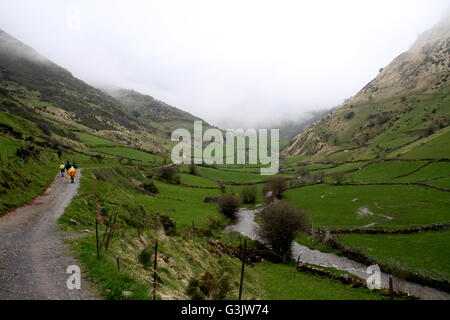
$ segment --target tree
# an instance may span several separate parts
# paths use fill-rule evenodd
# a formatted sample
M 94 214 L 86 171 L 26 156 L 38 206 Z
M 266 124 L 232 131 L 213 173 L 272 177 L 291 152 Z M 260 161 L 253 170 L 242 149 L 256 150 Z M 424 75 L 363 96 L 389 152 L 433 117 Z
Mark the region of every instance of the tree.
M 284 262 L 291 254 L 291 247 L 297 233 L 303 231 L 308 231 L 310 226 L 307 214 L 303 211 L 280 202 L 275 204 L 271 204 L 262 211 L 259 216 L 259 223 L 255 231 L 259 238 L 277 254 L 283 257 Z
M 192 164 L 189 165 L 189 173 L 192 175 L 196 175 L 198 174 L 197 167 L 196 165 L 192 163 Z
M 179 184 L 180 183 L 180 179 L 178 166 L 174 165 L 167 165 L 162 167 L 161 166 L 159 173 L 160 178 L 164 179 L 165 180 Z
M 298 174 L 300 178 L 301 177 L 304 178 L 309 177 L 309 173 L 308 169 L 304 167 L 300 167 L 298 170 Z
M 154 182 L 150 180 L 146 183 L 142 184 L 141 187 L 145 190 L 153 194 L 157 194 L 159 193 L 159 189 L 157 187 L 154 183 Z
M 282 178 L 278 177 L 277 178 L 273 178 L 269 179 L 263 189 L 264 195 L 270 201 L 276 199 L 274 198 L 281 199 L 282 199 L 282 194 L 288 187 L 286 182 L 286 178 Z M 270 194 L 268 197 L 268 193 Z
M 241 199 L 244 204 L 254 204 L 256 201 L 256 188 L 253 184 L 253 186 L 245 186 L 242 190 L 241 195 Z
M 335 173 L 331 175 L 331 177 L 335 184 L 340 185 L 345 181 L 345 177 L 344 174 L 340 173 Z
M 240 204 L 239 200 L 234 196 L 230 194 L 226 194 L 218 199 L 218 209 L 223 215 L 232 220 L 234 220 L 235 216 L 235 213 L 238 211 Z

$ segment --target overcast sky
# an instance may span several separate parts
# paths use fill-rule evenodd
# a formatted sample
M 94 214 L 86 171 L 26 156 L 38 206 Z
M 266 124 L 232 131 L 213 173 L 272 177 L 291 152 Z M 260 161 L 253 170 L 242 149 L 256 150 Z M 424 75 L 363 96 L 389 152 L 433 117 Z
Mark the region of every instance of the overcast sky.
M 335 106 L 358 91 L 395 57 L 409 48 L 419 34 L 432 26 L 449 10 L 449 0 L 332 0 L 298 1 L 230 0 L 129 1 L 0 0 L 0 28 L 33 47 L 45 56 L 69 70 L 76 76 L 94 85 L 113 85 L 138 90 L 185 110 L 223 128 L 250 126 L 280 119 L 296 119 L 311 110 Z

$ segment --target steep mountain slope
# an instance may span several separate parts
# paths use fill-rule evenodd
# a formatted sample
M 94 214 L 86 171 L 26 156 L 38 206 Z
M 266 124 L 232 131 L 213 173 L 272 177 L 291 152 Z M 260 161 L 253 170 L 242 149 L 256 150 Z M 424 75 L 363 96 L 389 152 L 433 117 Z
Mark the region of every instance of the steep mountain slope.
M 198 118 L 147 96 L 131 91 L 124 95 L 119 95 L 120 101 L 74 77 L 70 72 L 60 67 L 42 56 L 30 47 L 17 40 L 5 32 L 0 30 L 0 107 L 3 112 L 2 118 L 6 118 L 6 113 L 28 119 L 37 125 L 44 134 L 39 134 L 41 139 L 64 146 L 69 146 L 81 142 L 76 132 L 82 132 L 109 140 L 130 147 L 153 153 L 166 153 L 170 144 L 167 138 L 170 134 L 170 128 L 159 123 L 168 121 L 181 120 L 177 127 L 188 127 L 189 123 Z M 136 112 L 142 113 L 143 117 L 136 117 Z
M 390 156 L 405 156 L 415 148 L 433 141 L 437 145 L 443 144 L 448 137 L 448 130 L 450 111 L 450 19 L 446 19 L 421 35 L 410 49 L 395 59 L 385 68 L 381 70 L 378 76 L 354 96 L 315 125 L 296 136 L 284 151 L 286 155 L 303 157 L 308 156 L 317 159 L 355 159 Z M 433 154 L 437 157 L 450 157 L 446 149 L 442 147 L 441 151 Z M 414 156 L 426 158 L 428 152 L 423 152 Z
M 106 88 L 104 91 L 119 101 L 139 121 L 146 125 L 165 131 L 169 137 L 174 128 L 184 128 L 191 129 L 194 121 L 203 121 L 203 125 L 206 127 L 212 127 L 203 120 L 189 113 L 169 105 L 150 96 L 132 90 L 117 88 Z

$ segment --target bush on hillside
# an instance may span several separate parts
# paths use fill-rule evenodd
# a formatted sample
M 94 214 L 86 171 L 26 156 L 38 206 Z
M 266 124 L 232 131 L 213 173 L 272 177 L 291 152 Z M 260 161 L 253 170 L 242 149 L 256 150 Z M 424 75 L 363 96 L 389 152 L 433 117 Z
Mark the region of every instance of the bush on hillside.
M 349 120 L 353 118 L 355 114 L 356 113 L 352 111 L 348 113 L 343 117 L 347 120 Z
M 41 151 L 34 146 L 35 145 L 29 144 L 24 145 L 24 146 L 17 149 L 15 155 L 25 161 L 27 161 L 32 157 L 37 157 L 39 154 L 40 152 Z
M 288 186 L 286 182 L 286 178 L 282 178 L 278 177 L 277 178 L 273 178 L 269 179 L 263 189 L 264 195 L 267 199 L 268 201 L 272 201 L 275 199 L 282 199 L 282 193 L 286 190 L 287 190 Z M 267 196 L 269 192 L 270 196 Z
M 164 229 L 165 234 L 168 236 L 173 236 L 177 235 L 176 224 L 168 215 L 158 215 L 159 219 L 160 222 Z
M 303 211 L 280 202 L 268 206 L 259 214 L 259 223 L 255 231 L 259 238 L 273 250 L 277 254 L 281 255 L 285 260 L 291 256 L 291 246 L 297 233 L 303 231 L 308 231 L 310 226 L 307 214 Z
M 219 198 L 218 203 L 218 210 L 225 216 L 233 220 L 235 219 L 235 215 L 239 208 L 240 204 L 239 200 L 234 196 L 230 194 L 227 194 Z
M 222 300 L 226 299 L 229 294 L 231 290 L 231 279 L 228 273 L 223 270 L 219 270 L 214 273 L 207 271 L 203 273 L 198 277 L 191 278 L 187 287 L 186 292 L 189 297 L 194 300 Z
M 298 172 L 298 176 L 304 178 L 309 177 L 309 172 L 307 168 L 303 167 L 301 167 L 300 169 L 299 167 L 297 174 Z
M 241 194 L 241 197 L 242 203 L 247 204 L 255 204 L 256 202 L 256 188 L 253 184 L 253 186 L 247 186 L 243 187 Z
M 189 173 L 192 175 L 198 175 L 198 171 L 196 165 L 192 163 L 191 165 L 190 163 L 189 169 Z
M 145 190 L 153 194 L 158 194 L 159 192 L 159 190 L 152 180 L 148 182 L 141 185 L 141 187 Z
M 168 165 L 160 168 L 159 173 L 160 178 L 167 181 L 178 184 L 180 183 L 179 169 L 178 166 L 174 165 Z
M 143 266 L 148 268 L 152 266 L 153 264 L 153 259 L 154 249 L 150 247 L 147 248 L 141 251 L 138 257 L 138 260 Z
M 336 173 L 331 175 L 331 178 L 334 183 L 335 184 L 340 185 L 345 181 L 345 177 L 344 174 L 340 173 Z

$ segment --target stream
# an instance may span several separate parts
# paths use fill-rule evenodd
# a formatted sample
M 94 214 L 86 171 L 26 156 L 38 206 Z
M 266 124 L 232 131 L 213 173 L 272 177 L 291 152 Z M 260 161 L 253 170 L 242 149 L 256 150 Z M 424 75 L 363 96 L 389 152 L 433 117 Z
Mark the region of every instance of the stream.
M 312 264 L 324 267 L 328 267 L 344 271 L 357 276 L 363 279 L 367 279 L 371 274 L 366 272 L 367 266 L 363 264 L 335 254 L 322 252 L 317 250 L 311 249 L 296 242 L 292 243 L 292 259 L 305 263 Z M 421 299 L 428 300 L 450 300 L 450 294 L 433 288 L 407 281 L 381 271 L 381 287 L 389 289 L 389 277 L 392 277 L 393 281 L 394 290 L 403 292 Z M 259 240 L 254 230 L 257 224 L 254 220 L 255 213 L 263 209 L 259 208 L 254 210 L 240 209 L 237 215 L 236 223 L 228 226 L 224 230 L 224 232 L 237 232 L 253 240 Z

